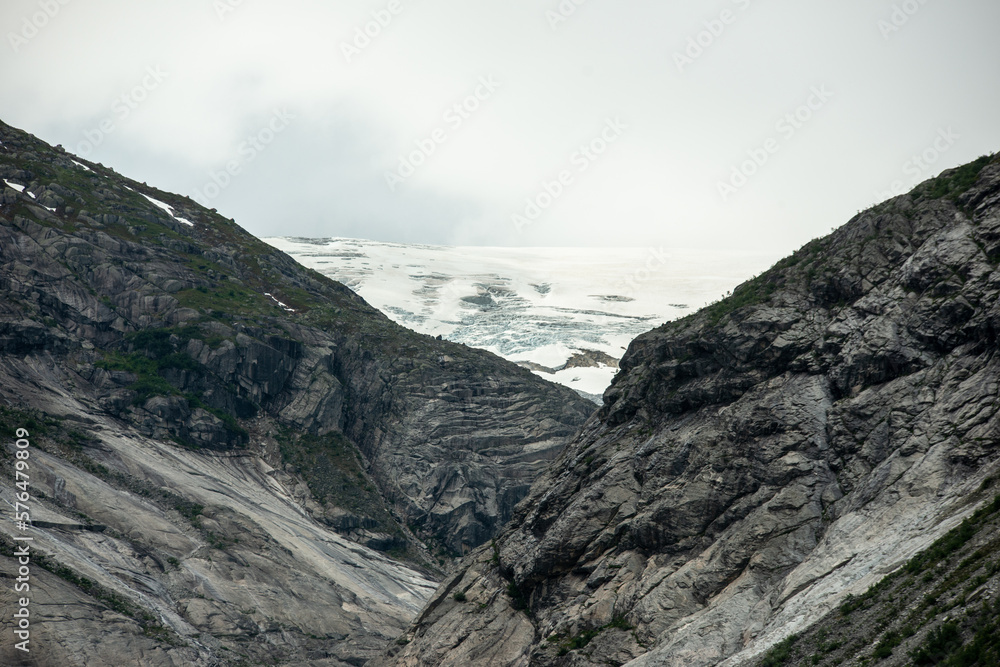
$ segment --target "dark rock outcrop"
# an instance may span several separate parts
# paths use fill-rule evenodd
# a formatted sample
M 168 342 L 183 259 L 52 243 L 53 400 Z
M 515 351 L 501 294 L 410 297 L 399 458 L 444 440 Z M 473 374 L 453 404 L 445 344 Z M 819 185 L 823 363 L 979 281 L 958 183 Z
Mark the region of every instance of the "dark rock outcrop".
M 982 158 L 863 213 L 825 239 L 816 240 L 735 291 L 732 297 L 635 339 L 621 363 L 622 371 L 604 396 L 604 406 L 533 488 L 500 538 L 475 552 L 441 587 L 399 645 L 375 662 L 380 665 L 728 665 L 751 659 L 790 634 L 809 627 L 851 594 L 860 594 L 991 498 L 981 485 L 1000 466 L 1000 365 L 995 354 L 1000 321 L 1000 159 Z
M 50 664 L 70 659 L 73 649 L 96 665 L 132 645 L 147 664 L 206 664 L 219 657 L 218 637 L 234 637 L 249 661 L 273 654 L 320 664 L 356 663 L 394 636 L 425 599 L 439 563 L 490 540 L 541 471 L 591 413 L 593 406 L 570 390 L 552 385 L 492 354 L 423 336 L 397 326 L 342 285 L 304 268 L 215 212 L 123 177 L 101 165 L 84 162 L 0 122 L 0 397 L 10 430 L 21 420 L 56 420 L 38 441 L 47 510 L 57 514 L 46 525 L 72 525 L 75 511 L 109 527 L 107 544 L 51 527 L 50 555 L 92 583 L 77 588 L 125 595 L 132 613 L 106 655 L 51 632 Z M 98 636 L 101 623 L 88 614 L 64 627 L 67 637 Z M 147 612 L 181 649 L 130 637 L 138 627 L 156 635 Z M 173 465 L 195 476 L 201 461 L 209 482 L 187 485 L 171 472 Z M 53 604 L 63 595 L 59 577 L 39 574 Z M 422 574 L 357 545 L 407 558 Z M 307 592 L 316 599 L 312 613 L 292 600 Z M 234 480 L 251 480 L 262 488 L 233 491 Z M 373 565 L 369 574 L 350 575 L 368 559 Z M 273 550 L 273 558 L 256 559 L 261 544 Z M 294 522 L 274 519 L 278 511 L 297 515 Z M 240 614 L 237 602 L 261 615 Z M 198 631 L 216 639 L 195 642 Z M 310 539 L 334 546 L 309 547 Z

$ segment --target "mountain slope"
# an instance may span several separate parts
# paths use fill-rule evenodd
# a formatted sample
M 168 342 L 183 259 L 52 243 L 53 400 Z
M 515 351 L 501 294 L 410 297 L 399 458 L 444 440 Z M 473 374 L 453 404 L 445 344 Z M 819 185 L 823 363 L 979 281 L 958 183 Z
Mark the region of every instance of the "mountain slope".
M 343 286 L 299 265 L 214 212 L 81 160 L 0 123 L 0 396 L 7 438 L 23 427 L 32 433 L 32 484 L 38 550 L 52 561 L 38 572 L 38 641 L 48 647 L 39 664 L 108 664 L 139 650 L 145 664 L 210 664 L 225 658 L 308 660 L 315 664 L 359 663 L 396 633 L 429 595 L 435 565 L 490 538 L 541 470 L 591 412 L 593 404 L 488 353 L 413 333 L 396 325 Z M 15 571 L 9 553 L 17 526 L 3 522 L 4 572 Z M 0 476 L 5 501 L 15 492 L 12 462 Z M 409 559 L 409 567 L 393 562 L 373 549 Z M 420 539 L 434 543 L 436 554 L 423 549 Z M 6 609 L 12 591 L 0 592 Z
M 1000 318 L 1000 160 L 983 158 L 861 214 L 826 238 L 811 243 L 715 305 L 641 336 L 632 343 L 601 410 L 536 484 L 494 546 L 483 546 L 441 587 L 402 641 L 376 663 L 390 665 L 737 665 L 821 619 L 850 593 L 860 594 L 992 498 L 980 486 L 998 467 L 1000 363 L 995 354 Z
M 883 667 L 902 665 L 942 665 L 946 667 L 968 667 L 1000 664 L 1000 563 L 997 556 L 1000 545 L 1000 496 L 994 496 L 993 500 L 914 558 L 860 595 L 850 596 L 801 635 L 792 635 L 749 664 L 773 667 L 780 665 L 856 665 L 877 663 Z M 984 490 L 995 488 L 995 476 L 984 481 Z

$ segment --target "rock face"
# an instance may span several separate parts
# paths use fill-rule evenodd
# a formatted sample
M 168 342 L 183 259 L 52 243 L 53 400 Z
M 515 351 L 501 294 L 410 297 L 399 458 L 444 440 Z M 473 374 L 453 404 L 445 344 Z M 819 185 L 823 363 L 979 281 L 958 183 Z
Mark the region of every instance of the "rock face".
M 435 588 L 429 576 L 348 540 L 311 518 L 297 500 L 293 482 L 252 453 L 199 453 L 147 438 L 62 392 L 65 377 L 50 359 L 5 362 L 3 371 L 20 373 L 25 380 L 7 385 L 48 415 L 43 419 L 9 409 L 4 411 L 4 427 L 29 428 L 32 529 L 20 531 L 7 521 L 0 539 L 0 566 L 4 583 L 0 591 L 0 605 L 11 612 L 18 607 L 13 578 L 20 561 L 10 536 L 30 538 L 31 653 L 26 656 L 13 647 L 10 613 L 5 614 L 0 660 L 5 665 L 211 665 L 293 658 L 319 665 L 362 664 L 403 628 Z M 0 493 L 8 501 L 18 489 L 4 476 Z M 0 464 L 12 471 L 15 459 L 5 451 Z M 59 446 L 76 438 L 77 447 Z
M 825 239 L 813 241 L 721 302 L 639 337 L 631 344 L 601 409 L 534 486 L 497 542 L 480 548 L 439 589 L 405 637 L 406 646 L 393 646 L 374 665 L 735 665 L 754 659 L 783 638 L 811 626 L 851 594 L 860 594 L 968 516 L 988 497 L 981 485 L 998 468 L 1000 363 L 995 356 L 1000 319 L 1000 159 L 982 158 L 863 213 Z
M 849 597 L 804 632 L 791 635 L 765 653 L 739 663 L 767 667 L 779 664 L 828 666 L 877 664 L 881 667 L 897 667 L 919 665 L 1000 665 L 1000 564 L 997 560 L 1000 523 L 1000 495 L 994 498 L 928 548 L 860 595 Z M 983 490 L 996 493 L 995 477 L 989 477 Z
M 115 664 L 140 658 L 142 664 L 202 664 L 279 659 L 311 664 L 359 664 L 401 630 L 429 595 L 443 561 L 488 541 L 595 406 L 568 389 L 552 385 L 491 354 L 412 333 L 394 324 L 343 286 L 302 267 L 213 211 L 80 160 L 0 122 L 0 393 L 6 453 L 19 426 L 32 431 L 36 530 L 42 563 L 37 572 L 40 664 Z M 3 522 L 0 559 L 10 573 L 13 527 Z M 0 476 L 4 499 L 13 491 L 13 459 Z M 411 564 L 403 566 L 372 550 L 388 551 Z

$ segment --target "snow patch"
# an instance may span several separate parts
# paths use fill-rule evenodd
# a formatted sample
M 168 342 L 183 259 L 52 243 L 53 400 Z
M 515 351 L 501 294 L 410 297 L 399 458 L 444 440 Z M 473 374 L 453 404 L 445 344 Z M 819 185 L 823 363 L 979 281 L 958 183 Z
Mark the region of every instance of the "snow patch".
M 25 186 L 18 185 L 10 182 L 4 179 L 4 183 L 9 187 L 19 192 L 19 193 L 23 193 L 25 189 Z
M 142 193 L 140 193 L 142 196 L 155 205 L 163 210 L 169 215 L 173 218 L 173 212 L 171 207 L 165 203 L 147 195 Z
M 270 293 L 264 293 L 264 295 L 270 298 L 278 305 L 287 312 L 296 312 L 295 309 L 290 308 L 285 304 L 276 298 Z
M 78 166 L 87 171 L 92 171 L 88 166 L 79 162 L 75 160 L 71 160 L 74 164 Z
M 562 342 L 557 342 L 544 345 L 534 348 L 528 356 L 516 360 L 519 361 L 529 361 L 550 368 L 555 368 L 563 365 L 577 350 Z
M 597 367 L 589 367 L 569 368 L 558 371 L 554 374 L 536 371 L 536 374 L 543 378 L 589 394 L 602 395 L 619 369 L 609 366 L 601 365 Z
M 152 203 L 166 212 L 171 218 L 188 226 L 194 227 L 194 223 L 186 219 L 176 216 L 173 212 L 173 208 L 167 204 L 143 193 L 138 193 Z

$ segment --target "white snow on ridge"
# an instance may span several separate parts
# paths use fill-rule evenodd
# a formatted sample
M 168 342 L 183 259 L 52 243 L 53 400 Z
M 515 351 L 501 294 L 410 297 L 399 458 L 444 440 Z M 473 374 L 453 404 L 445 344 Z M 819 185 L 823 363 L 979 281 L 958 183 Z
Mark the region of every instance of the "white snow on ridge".
M 398 323 L 420 332 L 482 348 L 516 362 L 528 362 L 556 370 L 579 351 L 597 351 L 618 360 L 634 337 L 669 320 L 682 317 L 715 300 L 740 283 L 772 265 L 779 257 L 775 254 L 723 251 L 635 248 L 542 248 L 456 247 L 396 244 L 350 239 L 269 238 L 268 243 L 294 257 L 299 262 L 347 285 Z M 616 372 L 616 365 L 599 364 L 595 367 L 573 367 L 551 372 L 535 370 L 541 376 L 588 394 L 602 394 Z
M 20 193 L 26 194 L 33 199 L 38 199 L 32 192 L 26 190 L 25 186 L 23 186 L 10 182 L 5 179 L 2 179 L 6 186 L 10 187 Z M 45 209 L 51 212 L 56 212 L 56 208 L 43 205 L 40 206 Z
M 84 164 L 75 160 L 71 160 L 74 164 L 78 166 L 87 171 L 92 171 L 91 168 Z
M 149 201 L 163 210 L 174 219 L 183 224 L 193 227 L 194 223 L 175 215 L 172 207 L 165 203 L 143 193 L 139 193 Z
M 295 309 L 290 308 L 285 304 L 279 300 L 270 293 L 264 293 L 264 296 L 266 296 L 273 300 L 280 307 L 287 312 L 296 312 Z
M 169 215 L 173 218 L 173 211 L 171 207 L 165 203 L 147 195 L 143 193 L 138 193 L 142 196 L 155 205 L 163 210 Z

